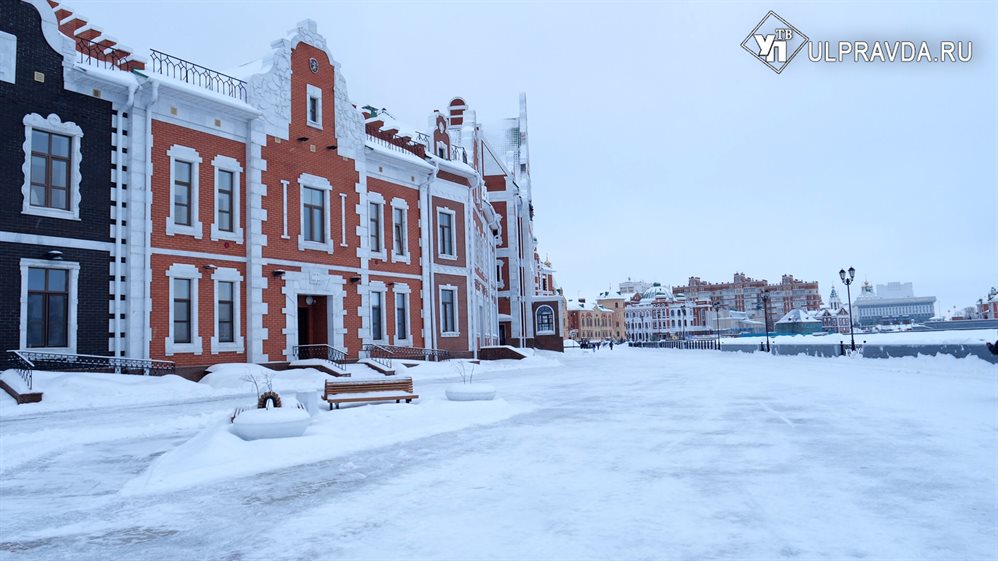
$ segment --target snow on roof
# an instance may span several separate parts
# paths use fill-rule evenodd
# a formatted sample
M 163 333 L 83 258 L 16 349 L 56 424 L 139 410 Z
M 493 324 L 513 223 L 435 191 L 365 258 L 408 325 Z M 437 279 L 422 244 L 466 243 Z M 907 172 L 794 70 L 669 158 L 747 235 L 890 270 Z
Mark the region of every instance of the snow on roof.
M 809 311 L 797 308 L 790 311 L 775 323 L 820 323 L 820 320 L 815 319 Z

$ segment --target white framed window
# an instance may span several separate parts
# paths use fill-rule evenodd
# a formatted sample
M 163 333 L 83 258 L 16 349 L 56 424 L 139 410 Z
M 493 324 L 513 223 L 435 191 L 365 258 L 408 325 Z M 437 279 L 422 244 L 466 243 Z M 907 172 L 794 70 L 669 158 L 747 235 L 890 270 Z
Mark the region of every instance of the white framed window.
M 314 128 L 322 129 L 322 90 L 308 83 L 307 90 L 306 111 L 307 125 Z
M 63 122 L 57 114 L 51 114 L 46 118 L 34 113 L 24 116 L 25 138 L 22 145 L 24 153 L 22 195 L 22 213 L 53 218 L 79 220 L 81 170 L 83 130 L 73 122 Z
M 554 310 L 550 305 L 542 305 L 537 308 L 535 315 L 535 335 L 555 335 Z
M 408 244 L 408 202 L 403 199 L 397 198 L 393 198 L 391 205 L 392 207 L 392 262 L 410 263 Z
M 456 212 L 448 208 L 437 208 L 437 228 L 438 256 L 444 259 L 457 260 L 456 247 L 456 235 L 455 231 L 456 219 Z
M 388 340 L 386 320 L 387 316 L 386 303 L 386 288 L 383 282 L 375 281 L 371 283 L 368 298 L 370 323 L 370 337 L 373 342 L 387 344 Z
M 439 290 L 440 298 L 440 329 L 442 337 L 456 337 L 460 336 L 458 320 L 458 287 L 450 285 L 442 285 Z
M 210 342 L 212 355 L 222 352 L 244 352 L 245 347 L 244 340 L 241 330 L 241 292 L 243 277 L 237 268 L 217 268 L 212 275 L 214 287 L 214 334 Z
M 181 353 L 192 353 L 196 355 L 202 354 L 202 340 L 199 334 L 198 306 L 198 284 L 202 274 L 195 265 L 174 263 L 166 272 L 169 283 L 169 323 L 168 334 L 165 340 L 165 354 L 169 356 Z
M 200 240 L 203 235 L 203 226 L 200 220 L 199 211 L 199 173 L 202 160 L 198 152 L 192 148 L 178 145 L 174 145 L 167 151 L 170 161 L 170 211 L 167 217 L 166 228 L 167 235 L 190 235 Z
M 17 37 L 11 34 L 0 31 L 0 81 L 15 83 L 16 77 L 16 55 Z
M 367 237 L 368 249 L 371 257 L 383 260 L 387 260 L 387 250 L 384 242 L 385 238 L 384 233 L 384 212 L 385 200 L 382 194 L 375 192 L 368 192 L 367 217 Z
M 214 169 L 214 186 L 215 213 L 210 234 L 212 240 L 227 240 L 234 241 L 239 244 L 243 243 L 243 230 L 241 222 L 241 177 L 243 170 L 237 159 L 219 155 L 212 160 L 212 165 Z
M 505 287 L 505 282 L 503 274 L 504 261 L 501 259 L 497 259 L 496 266 L 496 274 L 497 284 L 499 288 Z
M 369 202 L 369 226 L 368 230 L 369 236 L 369 246 L 372 253 L 382 253 L 384 250 L 383 243 L 382 226 L 383 204 L 375 202 Z
M 80 265 L 75 262 L 22 258 L 19 263 L 21 276 L 20 297 L 20 330 L 19 349 L 49 350 L 76 353 L 77 343 L 78 284 Z
M 298 180 L 300 187 L 300 218 L 298 244 L 300 250 L 310 249 L 323 251 L 333 254 L 333 244 L 331 232 L 330 203 L 331 184 L 325 178 L 304 173 L 299 176 Z
M 403 283 L 395 283 L 393 289 L 394 293 L 395 331 L 395 337 L 394 344 L 401 346 L 408 346 L 412 345 L 411 329 L 409 312 L 410 294 L 410 289 L 408 285 Z

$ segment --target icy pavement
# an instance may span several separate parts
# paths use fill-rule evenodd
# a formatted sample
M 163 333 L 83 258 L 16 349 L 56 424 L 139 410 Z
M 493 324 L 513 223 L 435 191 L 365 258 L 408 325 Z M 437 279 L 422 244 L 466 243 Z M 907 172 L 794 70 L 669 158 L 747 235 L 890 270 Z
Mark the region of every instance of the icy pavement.
M 529 412 L 496 422 L 354 451 L 345 456 L 167 492 L 126 495 L 120 489 L 146 472 L 154 458 L 184 443 L 246 399 L 228 398 L 115 410 L 101 409 L 0 418 L 0 453 L 5 463 L 0 481 L 0 559 L 144 560 L 177 559 L 263 560 L 284 559 L 846 559 L 994 559 L 998 550 L 998 368 L 975 359 L 930 358 L 877 360 L 769 356 L 711 352 L 621 348 L 565 355 L 563 367 L 497 370 L 475 377 L 496 386 L 501 398 Z M 451 380 L 419 380 L 419 368 L 411 369 L 424 403 L 379 405 L 321 415 L 378 416 L 395 408 L 443 407 L 434 400 Z M 389 425 L 372 423 L 372 432 Z

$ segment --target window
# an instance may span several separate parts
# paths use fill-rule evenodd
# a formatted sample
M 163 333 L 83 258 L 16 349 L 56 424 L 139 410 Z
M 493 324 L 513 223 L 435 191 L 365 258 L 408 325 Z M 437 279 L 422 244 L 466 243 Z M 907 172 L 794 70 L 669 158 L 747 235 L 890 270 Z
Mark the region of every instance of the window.
M 36 268 L 28 268 L 27 343 L 27 347 L 69 347 L 68 335 L 69 331 L 69 270 Z
M 191 279 L 179 279 L 173 279 L 173 340 L 175 343 L 188 344 L 192 343 L 192 320 L 191 316 L 192 308 L 191 285 Z
M 217 178 L 216 194 L 217 210 L 217 226 L 220 231 L 229 232 L 234 232 L 234 227 L 233 217 L 234 195 L 233 191 L 234 185 L 234 175 L 231 171 L 219 170 Z
M 306 108 L 307 114 L 307 124 L 312 127 L 322 129 L 322 89 L 312 85 L 307 85 L 307 104 Z
M 542 305 L 536 310 L 535 325 L 535 331 L 537 335 L 549 335 L 555 333 L 554 324 L 554 312 L 552 307 L 547 305 Z
M 505 283 L 504 284 L 503 271 L 503 261 L 501 260 L 497 260 L 496 271 L 496 275 L 497 283 L 499 287 L 504 287 Z
M 192 163 L 181 161 L 174 161 L 173 206 L 173 220 L 176 225 L 192 226 L 191 204 L 192 194 Z
M 235 283 L 230 281 L 222 281 L 218 283 L 218 291 L 217 295 L 218 303 L 218 342 L 223 343 L 231 343 L 235 342 L 234 316 L 234 301 Z
M 383 315 L 384 311 L 383 306 L 383 300 L 384 296 L 382 292 L 373 291 L 370 293 L 371 309 L 371 336 L 373 340 L 384 340 L 384 336 Z
M 456 258 L 454 234 L 454 212 L 449 210 L 438 210 L 437 216 L 438 228 L 438 253 L 441 257 Z
M 395 303 L 396 341 L 409 339 L 408 326 L 408 315 L 407 294 L 399 293 L 395 295 Z
M 303 199 L 303 220 L 304 222 L 303 233 L 305 241 L 320 243 L 325 242 L 325 230 L 324 226 L 325 206 L 325 196 L 322 190 L 306 187 L 302 189 Z
M 407 229 L 406 208 L 393 205 L 393 256 L 403 257 L 407 255 Z
M 38 130 L 32 130 L 31 143 L 30 205 L 65 210 L 69 210 L 70 161 L 71 137 Z
M 18 348 L 55 348 L 75 352 L 77 335 L 77 289 L 80 265 L 76 262 L 23 258 L 20 261 L 20 307 Z
M 243 230 L 241 226 L 240 208 L 240 180 L 243 169 L 238 160 L 229 156 L 218 155 L 211 162 L 214 169 L 214 189 L 215 209 L 214 220 L 210 228 L 211 240 L 230 240 L 243 244 Z
M 458 335 L 457 316 L 457 287 L 442 287 L 440 299 L 441 307 L 441 319 L 440 323 L 442 336 L 454 336 Z
M 170 212 L 167 218 L 166 229 L 167 235 L 173 235 L 180 234 L 193 236 L 200 240 L 202 236 L 202 225 L 199 219 L 199 182 L 198 177 L 201 159 L 196 150 L 184 146 L 174 145 L 166 152 L 170 158 Z
M 175 263 L 166 271 L 169 289 L 169 309 L 167 321 L 168 331 L 165 342 L 165 355 L 171 355 L 182 352 L 200 354 L 202 350 L 198 326 L 198 281 L 201 277 L 199 268 L 195 265 Z
M 53 114 L 45 118 L 37 114 L 28 114 L 23 119 L 25 134 L 23 146 L 24 153 L 22 194 L 23 198 L 22 213 L 64 219 L 79 219 L 79 196 L 82 129 L 72 122 L 63 123 L 58 116 Z
M 383 251 L 382 242 L 382 206 L 380 203 L 372 202 L 369 205 L 369 223 L 370 251 L 374 253 Z
M 298 238 L 298 246 L 299 250 L 311 249 L 333 254 L 332 226 L 330 196 L 333 187 L 325 177 L 303 173 L 297 178 L 300 186 L 300 228 Z

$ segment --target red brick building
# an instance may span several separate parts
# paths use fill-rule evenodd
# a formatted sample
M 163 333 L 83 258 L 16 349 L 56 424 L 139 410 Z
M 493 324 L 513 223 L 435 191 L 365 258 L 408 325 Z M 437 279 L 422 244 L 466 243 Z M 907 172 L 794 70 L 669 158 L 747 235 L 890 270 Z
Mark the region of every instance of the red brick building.
M 121 250 L 111 291 L 109 349 L 123 356 L 172 360 L 182 367 L 225 362 L 280 362 L 294 360 L 299 345 L 329 345 L 355 357 L 368 345 L 434 348 L 466 354 L 500 343 L 547 346 L 545 337 L 561 339 L 560 322 L 546 321 L 563 313 L 557 297 L 538 292 L 527 162 L 491 145 L 487 128 L 465 116 L 466 103 L 456 97 L 444 112 L 431 112 L 428 132 L 405 129 L 373 108 L 358 109 L 348 96 L 345 76 L 313 22 L 306 19 L 262 56 L 229 76 L 154 50 L 142 74 L 128 72 L 144 63 L 103 36 L 95 36 L 102 54 L 121 52 L 112 65 L 85 56 L 69 72 L 81 77 L 74 87 L 110 102 L 116 128 L 127 131 L 111 162 L 123 187 L 114 194 L 112 234 Z M 85 27 L 61 7 L 59 31 L 71 37 Z M 525 105 L 521 98 L 521 114 L 514 120 L 525 138 Z M 494 138 L 506 139 L 510 130 L 503 124 Z

